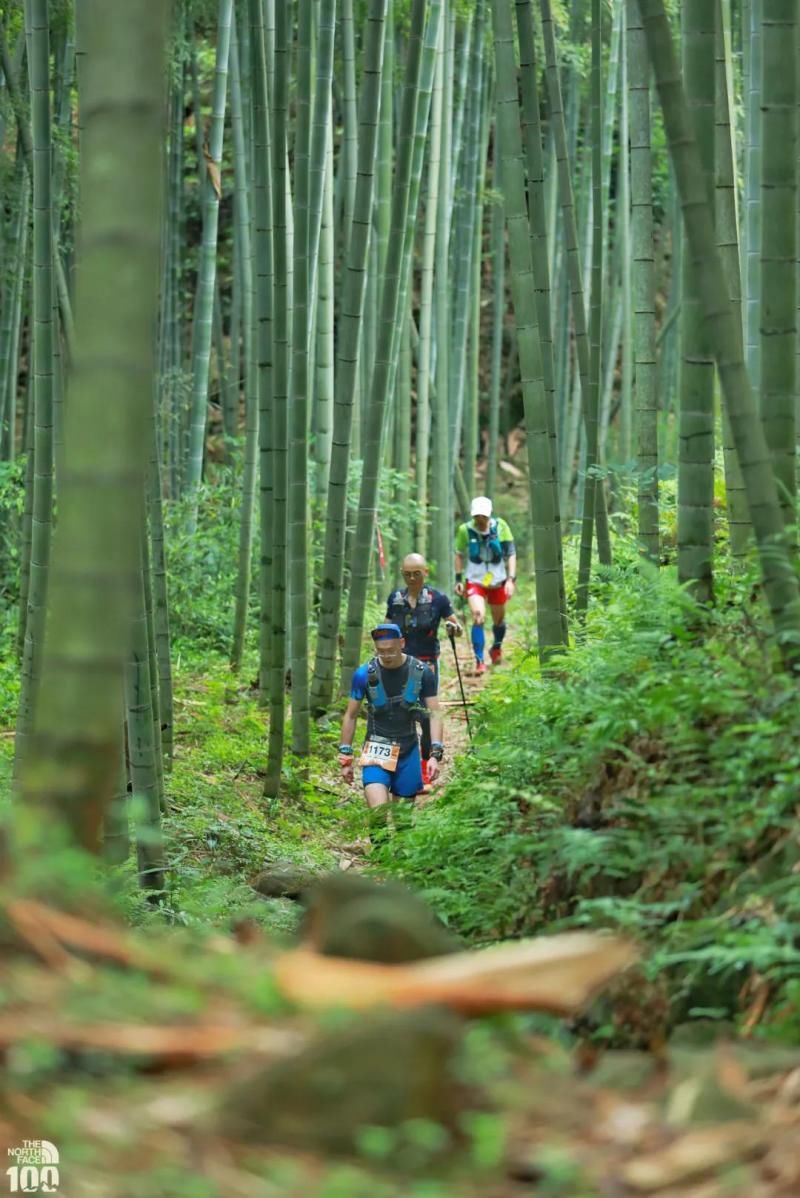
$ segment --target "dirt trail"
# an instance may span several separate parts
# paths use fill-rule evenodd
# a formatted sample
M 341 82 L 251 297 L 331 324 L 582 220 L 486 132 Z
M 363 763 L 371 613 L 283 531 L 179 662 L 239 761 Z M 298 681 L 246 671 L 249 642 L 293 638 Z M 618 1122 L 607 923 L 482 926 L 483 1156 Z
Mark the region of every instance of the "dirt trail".
M 440 675 L 439 696 L 444 709 L 446 754 L 443 768 L 441 785 L 418 803 L 430 801 L 442 787 L 446 786 L 455 758 L 468 750 L 470 742 L 452 645 L 444 635 L 441 640 Z M 470 638 L 470 612 L 459 612 L 459 618 L 464 627 L 463 635 L 455 640 L 464 691 L 474 735 L 476 720 L 474 713 L 474 705 L 482 690 L 490 683 L 493 676 L 512 668 L 515 652 L 514 625 L 510 625 L 503 645 L 504 659 L 498 666 L 492 666 L 489 657 L 489 647 L 492 641 L 491 624 L 487 627 L 485 659 L 487 663 L 486 674 L 475 676 L 475 661 Z

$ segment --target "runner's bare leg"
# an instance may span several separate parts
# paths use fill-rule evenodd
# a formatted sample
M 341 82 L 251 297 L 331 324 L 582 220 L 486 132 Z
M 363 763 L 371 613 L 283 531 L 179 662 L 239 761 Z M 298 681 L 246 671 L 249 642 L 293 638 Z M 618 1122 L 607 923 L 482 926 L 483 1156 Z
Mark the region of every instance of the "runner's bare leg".
M 388 787 L 382 783 L 369 783 L 364 789 L 367 806 L 372 809 L 382 806 L 390 802 L 390 795 Z

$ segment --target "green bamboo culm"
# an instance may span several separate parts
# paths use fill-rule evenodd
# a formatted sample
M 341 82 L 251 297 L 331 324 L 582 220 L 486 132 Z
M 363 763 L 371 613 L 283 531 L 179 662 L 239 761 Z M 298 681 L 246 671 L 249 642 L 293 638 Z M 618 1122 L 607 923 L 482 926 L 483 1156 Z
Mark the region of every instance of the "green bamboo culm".
M 489 496 L 495 495 L 497 475 L 498 445 L 500 433 L 500 405 L 503 359 L 503 342 L 505 307 L 505 228 L 503 207 L 495 196 L 491 211 L 492 310 L 492 329 L 488 424 L 488 448 L 486 470 L 486 489 Z M 502 149 L 499 130 L 499 122 L 495 118 L 492 167 L 493 171 L 493 191 L 502 192 Z
M 685 243 L 681 262 L 683 298 L 680 316 L 680 338 L 682 349 L 679 400 L 678 518 L 677 541 L 678 575 L 681 582 L 688 584 L 694 597 L 702 603 L 710 602 L 713 595 L 713 572 L 714 366 L 701 315 L 699 283 L 693 273 L 691 248 Z M 686 96 L 703 165 L 703 177 L 709 199 L 713 199 L 715 73 L 714 69 L 716 0 L 685 0 L 682 12 L 682 35 L 681 40 Z
M 579 372 L 583 422 L 588 446 L 597 447 L 597 380 L 593 380 L 583 281 L 567 140 L 557 55 L 550 0 L 541 0 L 542 24 L 546 61 L 546 75 L 551 119 L 555 140 L 560 202 L 564 233 L 565 249 Z M 585 611 L 588 605 L 588 598 L 595 505 L 603 505 L 603 492 L 595 483 L 595 458 L 588 456 L 586 464 L 586 480 L 576 601 L 579 613 Z
M 288 7 L 278 2 L 275 12 L 274 71 L 272 102 L 273 265 L 274 269 L 273 311 L 272 456 L 272 505 L 271 518 L 272 552 L 269 668 L 269 731 L 268 758 L 264 788 L 264 797 L 275 798 L 279 794 L 285 735 L 285 673 L 288 612 L 286 599 L 287 567 L 288 429 L 288 406 L 290 375 L 292 260 L 291 215 L 289 201 L 288 156 L 288 120 L 290 32 Z
M 402 320 L 401 338 L 390 384 L 391 401 L 389 415 L 395 430 L 395 450 L 392 464 L 400 479 L 391 500 L 396 512 L 396 541 L 392 557 L 392 569 L 395 576 L 399 573 L 402 557 L 414 548 L 408 514 L 410 471 L 411 385 L 411 326 L 413 317 L 409 299 L 418 206 L 425 152 L 428 141 L 428 127 L 433 109 L 433 95 L 437 71 L 442 23 L 440 14 L 427 24 L 423 46 L 420 79 L 420 99 L 417 105 L 410 189 L 401 271 L 401 288 L 398 302 L 399 312 L 408 314 Z M 384 581 L 378 572 L 376 587 L 380 587 L 377 597 L 380 603 L 384 598 Z
M 335 0 L 323 0 L 319 7 L 317 39 L 318 57 L 313 129 L 309 104 L 311 87 L 311 0 L 301 0 L 299 32 L 301 42 L 297 56 L 302 74 L 298 81 L 298 144 L 308 143 L 309 155 L 296 154 L 293 335 L 291 385 L 290 476 L 288 498 L 289 576 L 289 602 L 292 615 L 291 659 L 292 695 L 292 750 L 306 756 L 310 748 L 309 672 L 308 668 L 309 586 L 307 530 L 308 520 L 308 443 L 309 389 L 314 376 L 310 368 L 313 322 L 312 306 L 316 287 L 317 261 L 320 238 L 328 123 L 330 118 L 335 22 Z
M 591 15 L 591 75 L 590 86 L 591 132 L 592 248 L 589 325 L 590 385 L 589 419 L 586 430 L 587 481 L 594 471 L 598 471 L 601 463 L 601 448 L 599 440 L 600 398 L 603 334 L 603 289 L 604 285 L 603 264 L 604 217 L 602 179 L 602 126 L 603 122 L 602 39 L 602 0 L 592 0 Z M 603 484 L 598 473 L 593 481 L 591 506 L 585 501 L 580 553 L 587 556 L 585 579 L 589 579 L 593 525 L 597 523 L 598 559 L 603 564 L 609 564 L 610 550 L 601 531 Z M 579 592 L 578 608 L 588 605 L 588 592 Z M 585 594 L 585 601 L 581 603 L 581 594 Z
M 20 787 L 23 804 L 64 820 L 79 843 L 97 852 L 105 811 L 117 784 L 123 664 L 127 656 L 129 623 L 140 587 L 140 533 L 148 439 L 151 427 L 160 230 L 165 7 L 148 0 L 85 0 L 90 16 L 86 23 L 81 168 L 82 218 L 76 293 L 77 342 L 65 415 L 64 472 L 54 550 L 42 674 L 29 753 L 24 756 Z
M 47 0 L 25 0 L 25 18 L 31 98 L 33 203 L 33 373 L 34 377 L 33 490 L 30 557 L 26 610 L 19 615 L 25 629 L 20 698 L 16 730 L 15 776 L 19 778 L 34 721 L 45 624 L 52 525 L 54 482 L 53 440 L 53 312 L 54 302 L 51 179 L 52 145 L 49 82 L 49 33 Z
M 0 356 L 0 385 L 3 389 L 4 402 L 0 407 L 3 413 L 2 432 L 0 439 L 0 458 L 12 462 L 16 456 L 17 397 L 20 351 L 20 341 L 28 266 L 30 187 L 28 178 L 24 176 L 21 181 L 17 199 L 17 210 L 12 242 L 17 248 L 17 262 L 9 284 L 6 314 L 7 318 L 7 334 L 3 340 L 3 350 Z
M 453 313 L 450 351 L 451 383 L 448 399 L 450 440 L 451 471 L 455 470 L 461 447 L 468 355 L 467 347 L 472 290 L 474 276 L 475 226 L 478 215 L 479 161 L 481 117 L 484 100 L 481 87 L 484 16 L 483 0 L 476 0 L 473 14 L 463 110 L 463 160 L 461 174 L 458 181 L 451 241 L 451 257 L 453 273 Z M 464 463 L 467 474 L 474 470 L 474 464 Z
M 531 256 L 531 234 L 526 201 L 511 12 L 504 0 L 491 0 L 494 36 L 497 118 L 503 155 L 502 164 L 503 195 L 509 244 L 510 269 L 527 438 L 530 519 L 532 528 L 537 600 L 536 614 L 539 651 L 543 661 L 554 651 L 565 646 L 566 613 L 562 610 L 562 586 L 557 488 L 549 426 Z
M 633 379 L 634 369 L 632 269 L 631 251 L 632 235 L 630 156 L 630 111 L 628 79 L 627 32 L 625 25 L 626 0 L 618 0 L 620 18 L 622 50 L 620 111 L 620 196 L 616 210 L 618 221 L 617 246 L 621 260 L 622 286 L 616 298 L 621 301 L 620 324 L 614 321 L 608 364 L 615 363 L 620 346 L 622 374 L 619 411 L 619 456 L 626 464 L 633 458 Z M 601 430 L 601 453 L 605 444 L 606 428 L 605 424 Z M 612 292 L 613 280 L 607 278 L 608 294 Z
M 134 805 L 134 825 L 139 878 L 142 888 L 153 891 L 163 890 L 163 843 L 160 835 L 162 802 L 157 742 L 154 733 L 153 685 L 148 630 L 146 588 L 146 561 L 140 553 L 137 584 L 135 588 L 128 636 L 129 652 L 124 671 L 125 707 L 130 782 Z
M 370 0 L 365 38 L 362 82 L 358 116 L 358 166 L 353 218 L 349 236 L 337 337 L 333 432 L 315 666 L 311 689 L 311 708 L 315 714 L 323 712 L 332 700 L 339 629 L 346 528 L 347 490 L 355 403 L 358 393 L 359 348 L 362 334 L 366 277 L 375 181 L 375 170 L 381 78 L 383 69 L 387 0 Z
M 235 189 L 234 198 L 241 255 L 240 268 L 245 355 L 245 426 L 244 463 L 237 577 L 235 592 L 236 599 L 230 664 L 233 671 L 238 673 L 243 655 L 250 599 L 254 503 L 258 461 L 259 422 L 257 341 L 254 324 L 254 277 L 248 168 L 244 122 L 241 71 L 237 31 L 235 23 L 232 31 L 230 57 L 231 69 L 232 123 L 235 165 Z M 235 414 L 238 423 L 239 392 L 237 376 Z
M 542 361 L 542 376 L 544 381 L 553 468 L 556 469 L 555 384 L 551 308 L 551 285 L 547 246 L 547 221 L 541 127 L 539 114 L 540 100 L 537 75 L 536 47 L 531 0 L 517 0 L 516 9 L 520 55 L 521 92 L 523 107 L 524 150 L 527 168 L 531 233 L 531 249 Z
M 762 68 L 761 91 L 762 138 L 761 175 L 761 306 L 760 313 L 761 357 L 760 389 L 762 421 L 772 457 L 785 524 L 796 525 L 796 364 L 797 314 L 796 307 L 797 243 L 797 0 L 764 0 L 762 23 Z
M 784 524 L 768 447 L 743 359 L 741 335 L 728 295 L 722 263 L 715 241 L 711 205 L 663 0 L 639 0 L 649 55 L 662 108 L 669 149 L 680 195 L 686 236 L 699 282 L 707 340 L 713 351 L 745 485 L 750 517 L 758 548 L 767 599 L 774 622 L 779 648 L 788 668 L 800 667 L 800 592 L 797 578 L 783 540 Z
M 207 148 L 209 177 L 203 188 L 203 234 L 196 302 L 192 372 L 192 390 L 186 482 L 186 489 L 190 496 L 189 533 L 195 532 L 200 483 L 202 476 L 206 433 L 210 360 L 213 329 L 214 296 L 215 292 L 219 209 L 221 194 L 221 172 L 233 6 L 233 0 L 219 0 L 215 70 L 211 123 Z
M 656 381 L 655 271 L 653 233 L 651 124 L 650 97 L 650 68 L 637 0 L 626 0 L 626 33 L 627 79 L 629 99 L 631 200 L 633 328 L 637 446 L 638 534 L 641 552 L 652 562 L 659 562 L 658 420 Z
M 169 613 L 169 592 L 162 495 L 163 487 L 155 415 L 153 411 L 150 441 L 150 459 L 148 475 L 147 502 L 151 537 L 154 640 L 157 665 L 158 689 L 160 707 L 159 726 L 165 768 L 171 768 L 174 746 L 174 714 Z
M 413 0 L 408 40 L 406 72 L 402 108 L 399 126 L 398 151 L 392 200 L 391 234 L 381 297 L 375 364 L 371 384 L 364 449 L 364 462 L 359 499 L 343 656 L 345 676 L 358 665 L 369 572 L 370 554 L 374 536 L 386 417 L 397 366 L 400 343 L 399 319 L 416 215 L 416 194 L 419 184 L 419 173 L 413 170 L 414 150 L 418 103 L 429 107 L 441 7 L 440 0 Z M 423 89 L 421 80 L 428 75 L 428 89 Z M 424 70 L 424 59 L 428 61 L 428 71 Z
M 745 353 L 751 384 L 757 395 L 760 391 L 761 363 L 761 345 L 759 331 L 761 299 L 761 225 L 762 219 L 761 180 L 762 131 L 761 108 L 762 56 L 762 13 L 765 0 L 748 0 L 749 26 L 743 30 L 747 81 L 745 144 L 744 196 L 745 294 Z
M 550 269 L 547 239 L 547 209 L 545 193 L 545 174 L 540 117 L 540 100 L 537 75 L 536 44 L 531 0 L 517 0 L 516 9 L 519 42 L 524 144 L 528 181 L 528 202 L 531 233 L 531 260 L 534 278 L 548 433 L 550 444 L 550 470 L 554 481 L 553 514 L 558 550 L 558 574 L 562 592 L 560 603 L 563 625 L 563 643 L 568 644 L 568 631 L 564 580 L 557 439 L 555 369 L 552 324 L 552 303 Z
M 272 533 L 272 445 L 273 441 L 272 364 L 273 278 L 272 141 L 268 82 L 266 18 L 272 12 L 257 0 L 249 0 L 251 76 L 253 101 L 251 119 L 252 165 L 252 240 L 254 283 L 254 327 L 252 351 L 257 358 L 256 397 L 258 406 L 259 550 L 259 698 L 262 705 L 267 702 L 271 645 L 272 573 L 273 538 Z
M 314 461 L 315 467 L 314 490 L 314 529 L 323 529 L 324 507 L 329 478 L 333 424 L 335 346 L 334 329 L 335 255 L 334 173 L 333 164 L 333 127 L 329 119 L 327 131 L 326 165 L 323 184 L 324 192 L 318 263 L 318 278 L 315 357 L 316 377 L 316 392 L 314 406 Z M 319 588 L 319 576 L 315 580 L 315 590 Z
M 717 241 L 722 257 L 731 300 L 736 311 L 738 323 L 742 324 L 742 267 L 740 247 L 736 167 L 734 80 L 732 57 L 730 0 L 717 0 L 715 104 L 716 112 L 715 145 L 715 217 Z M 727 514 L 731 555 L 734 561 L 745 556 L 750 540 L 750 528 L 743 482 L 728 419 L 723 407 L 722 430 Z
M 433 300 L 434 270 L 439 212 L 439 185 L 441 165 L 444 54 L 446 23 L 442 20 L 439 31 L 430 116 L 430 134 L 427 161 L 427 184 L 423 233 L 420 296 L 419 340 L 417 361 L 416 444 L 416 492 L 420 513 L 415 532 L 416 550 L 424 555 L 430 552 L 429 542 L 430 534 L 427 515 L 431 453 L 431 392 L 433 353 Z
M 450 442 L 448 418 L 450 365 L 451 309 L 449 262 L 449 248 L 451 225 L 451 163 L 453 74 L 455 15 L 450 0 L 444 0 L 442 41 L 440 46 L 442 86 L 441 131 L 435 248 L 434 303 L 435 370 L 433 379 L 432 440 L 430 482 L 430 501 L 435 514 L 430 533 L 430 547 L 434 561 L 437 586 L 450 593 L 453 585 L 453 490 L 451 473 L 445 464 L 450 462 Z

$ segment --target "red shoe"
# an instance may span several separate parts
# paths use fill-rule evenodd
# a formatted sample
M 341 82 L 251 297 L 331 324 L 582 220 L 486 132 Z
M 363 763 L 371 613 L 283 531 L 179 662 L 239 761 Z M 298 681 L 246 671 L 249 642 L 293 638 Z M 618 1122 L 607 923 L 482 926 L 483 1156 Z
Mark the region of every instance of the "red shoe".
M 502 649 L 501 645 L 493 645 L 490 649 L 490 658 L 493 665 L 496 665 L 500 663 L 502 659 Z
M 485 674 L 487 668 L 485 662 L 481 661 L 477 661 L 475 667 L 475 675 L 478 676 Z

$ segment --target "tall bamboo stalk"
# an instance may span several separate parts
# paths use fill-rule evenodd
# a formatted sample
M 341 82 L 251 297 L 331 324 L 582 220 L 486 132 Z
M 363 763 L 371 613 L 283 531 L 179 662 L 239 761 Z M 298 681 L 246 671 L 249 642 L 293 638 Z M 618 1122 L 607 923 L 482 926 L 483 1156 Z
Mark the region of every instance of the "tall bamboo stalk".
M 254 275 L 247 149 L 237 28 L 232 28 L 230 59 L 231 71 L 232 124 L 235 166 L 234 200 L 240 253 L 241 305 L 243 327 L 245 394 L 245 428 L 244 463 L 235 610 L 231 654 L 231 668 L 236 672 L 240 668 L 244 647 L 250 598 L 254 505 L 258 462 L 259 428 L 257 340 L 254 322 Z M 237 419 L 239 404 L 238 371 L 235 386 Z
M 533 537 L 537 606 L 536 610 L 539 650 L 542 660 L 565 645 L 566 615 L 562 604 L 563 588 L 558 520 L 558 500 L 544 384 L 531 257 L 531 237 L 522 164 L 521 124 L 517 92 L 511 12 L 502 0 L 492 0 L 498 118 L 503 155 L 502 173 L 513 299 L 526 422 L 530 515 Z
M 695 138 L 663 0 L 640 0 L 640 11 L 663 114 L 670 152 L 680 193 L 685 229 L 700 287 L 708 343 L 712 346 L 746 489 L 750 515 L 759 552 L 765 589 L 782 656 L 793 667 L 800 661 L 800 594 L 797 578 L 783 540 L 783 519 L 769 451 L 742 356 L 741 338 L 714 235 L 711 199 L 707 188 L 704 169 Z
M 271 523 L 272 541 L 269 676 L 269 743 L 264 795 L 273 799 L 279 793 L 285 731 L 285 669 L 287 650 L 287 595 L 288 403 L 290 383 L 290 360 L 291 330 L 290 313 L 292 245 L 289 232 L 290 220 L 288 165 L 288 122 L 290 33 L 288 12 L 285 5 L 278 3 L 275 11 L 274 74 L 272 139 L 274 306 L 273 331 L 272 438 L 272 490 Z
M 273 597 L 272 574 L 273 535 L 272 510 L 273 479 L 272 462 L 273 435 L 272 370 L 273 340 L 273 281 L 272 140 L 267 63 L 267 25 L 272 12 L 257 0 L 249 0 L 251 75 L 253 83 L 253 106 L 251 127 L 254 296 L 254 315 L 253 351 L 257 361 L 256 395 L 258 404 L 260 566 L 259 575 L 259 697 L 263 704 L 267 699 L 272 638 L 271 610 Z
M 408 40 L 406 70 L 392 201 L 391 233 L 380 305 L 379 332 L 364 447 L 364 463 L 361 482 L 342 665 L 346 672 L 358 664 L 369 573 L 370 549 L 373 542 L 381 469 L 385 419 L 397 366 L 399 346 L 399 319 L 413 236 L 420 171 L 413 171 L 418 104 L 425 106 L 425 123 L 428 114 L 442 0 L 431 0 L 429 8 L 425 0 L 413 0 Z M 428 60 L 427 70 L 423 65 L 424 58 Z M 422 83 L 427 76 L 427 89 Z
M 203 190 L 203 237 L 197 289 L 192 370 L 193 374 L 186 484 L 191 497 L 189 532 L 195 531 L 197 516 L 198 490 L 202 476 L 207 420 L 210 356 L 213 327 L 213 313 L 216 275 L 219 206 L 221 195 L 221 171 L 233 6 L 233 0 L 219 0 L 217 28 L 217 41 L 211 122 L 207 148 L 203 146 L 197 168 L 203 172 L 202 158 L 207 152 L 209 180 Z M 195 117 L 199 122 L 199 109 Z
M 430 552 L 430 530 L 427 513 L 431 456 L 431 403 L 430 396 L 433 360 L 433 287 L 439 213 L 439 191 L 441 160 L 446 22 L 442 20 L 439 33 L 430 118 L 430 134 L 427 164 L 427 188 L 422 248 L 422 265 L 420 285 L 420 322 L 417 373 L 416 432 L 416 492 L 421 516 L 417 524 L 415 540 L 418 551 L 425 555 Z
M 50 554 L 54 481 L 53 472 L 53 299 L 53 231 L 51 193 L 51 166 L 52 156 L 49 75 L 49 34 L 47 0 L 25 0 L 25 23 L 28 46 L 28 66 L 31 95 L 33 207 L 33 368 L 34 380 L 33 489 L 31 541 L 20 702 L 17 720 L 15 766 L 17 777 L 26 754 L 28 738 L 33 728 L 44 636 Z
M 65 820 L 76 841 L 97 852 L 106 809 L 117 784 L 122 666 L 127 655 L 129 622 L 141 592 L 140 539 L 147 441 L 150 430 L 160 233 L 164 15 L 145 0 L 113 0 L 113 19 L 108 19 L 108 0 L 89 0 L 81 171 L 82 221 L 76 307 L 80 337 L 72 371 L 65 427 L 65 467 L 53 556 L 47 630 L 30 750 L 22 759 L 21 784 L 25 806 L 37 801 Z
M 491 246 L 493 294 L 492 319 L 491 366 L 489 399 L 488 446 L 486 482 L 487 495 L 494 496 L 496 487 L 498 445 L 500 430 L 500 403 L 502 376 L 505 299 L 505 232 L 503 206 L 495 199 L 491 212 Z M 500 138 L 499 122 L 495 120 L 493 154 L 493 191 L 502 193 L 502 150 Z
M 313 376 L 308 367 L 312 344 L 311 306 L 314 294 L 324 188 L 324 171 L 330 115 L 336 0 L 321 0 L 317 41 L 319 55 L 312 136 L 311 114 L 307 101 L 299 104 L 297 138 L 310 144 L 308 160 L 296 154 L 296 213 L 295 230 L 290 471 L 288 506 L 290 570 L 289 575 L 289 601 L 293 619 L 291 648 L 292 706 L 292 748 L 295 753 L 307 755 L 310 745 L 308 606 L 308 453 L 309 383 Z M 299 94 L 311 90 L 310 44 L 304 56 L 304 41 L 311 38 L 311 0 L 302 0 L 300 8 Z M 308 71 L 303 61 L 308 56 Z
M 761 225 L 762 221 L 761 172 L 762 133 L 761 126 L 762 44 L 762 10 L 765 0 L 749 0 L 749 26 L 743 37 L 747 50 L 748 71 L 747 75 L 744 209 L 745 213 L 745 353 L 751 384 L 757 395 L 760 391 L 761 363 L 760 318 L 761 292 Z
M 442 132 L 438 194 L 434 284 L 435 388 L 433 399 L 432 421 L 431 504 L 435 515 L 432 522 L 430 543 L 435 564 L 435 576 L 439 587 L 450 593 L 453 583 L 453 508 L 449 424 L 451 310 L 449 278 L 449 250 L 451 223 L 451 211 L 448 199 L 451 193 L 451 153 L 455 18 L 451 0 L 443 0 L 444 46 L 443 61 Z
M 762 66 L 761 99 L 762 133 L 761 184 L 761 373 L 760 388 L 762 419 L 771 453 L 785 524 L 795 526 L 797 519 L 796 507 L 797 303 L 797 115 L 798 87 L 797 0 L 765 0 L 762 21 Z
M 715 101 L 716 115 L 715 144 L 715 224 L 718 244 L 723 261 L 730 297 L 736 311 L 738 324 L 742 324 L 742 292 L 737 189 L 733 78 L 730 19 L 730 0 L 719 0 L 717 13 Z M 723 408 L 722 417 L 723 446 L 730 548 L 734 559 L 740 558 L 746 553 L 750 530 L 744 486 L 727 415 Z
M 591 556 L 591 532 L 595 519 L 595 507 L 604 510 L 602 489 L 596 487 L 597 407 L 599 378 L 593 376 L 584 297 L 583 279 L 580 262 L 576 220 L 557 56 L 550 0 L 541 0 L 542 22 L 546 59 L 546 75 L 551 119 L 555 135 L 560 199 L 564 229 L 567 265 L 569 273 L 573 320 L 581 386 L 583 417 L 589 451 L 587 459 L 577 599 L 579 612 L 587 607 Z M 600 156 L 601 148 L 598 134 L 596 153 Z M 599 361 L 594 360 L 595 365 L 599 370 Z
M 359 357 L 373 196 L 379 101 L 386 26 L 386 0 L 370 0 L 365 38 L 364 62 L 359 109 L 358 166 L 354 214 L 348 245 L 337 341 L 336 378 L 333 437 L 316 657 L 311 689 L 311 707 L 314 712 L 322 712 L 331 701 L 333 692 L 344 563 L 347 505 L 347 489 L 355 399 L 357 394 Z
M 653 231 L 651 121 L 650 102 L 650 68 L 637 0 L 626 0 L 626 52 L 630 123 L 631 219 L 632 247 L 632 286 L 634 343 L 635 399 L 637 414 L 637 456 L 638 534 L 641 551 L 652 562 L 659 562 L 658 421 L 656 382 L 655 274 Z

